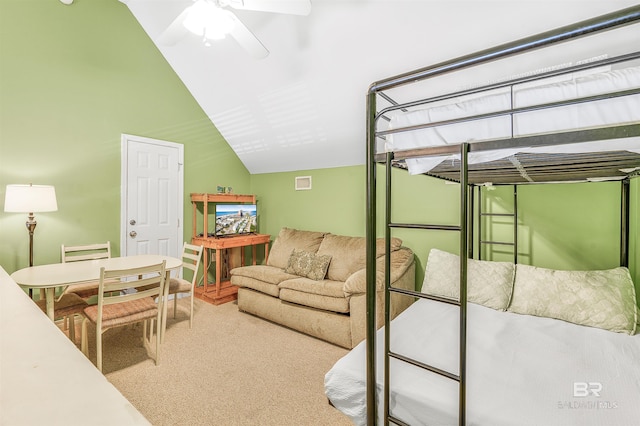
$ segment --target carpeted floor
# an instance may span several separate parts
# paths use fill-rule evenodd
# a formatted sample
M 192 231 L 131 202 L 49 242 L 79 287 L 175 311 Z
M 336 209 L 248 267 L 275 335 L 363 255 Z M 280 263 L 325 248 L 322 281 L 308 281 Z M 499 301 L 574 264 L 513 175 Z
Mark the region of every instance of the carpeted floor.
M 238 311 L 235 302 L 214 306 L 196 299 L 193 329 L 189 329 L 188 312 L 188 298 L 179 299 L 177 319 L 173 319 L 170 305 L 166 337 L 160 353 L 160 363 L 157 367 L 152 359 L 154 344 L 150 350 L 143 347 L 141 324 L 109 330 L 105 333 L 103 342 L 103 373 L 153 425 L 351 425 L 349 419 L 330 405 L 324 394 L 323 376 L 339 358 L 346 354 L 347 350 Z M 95 333 L 89 331 L 90 358 L 95 364 Z

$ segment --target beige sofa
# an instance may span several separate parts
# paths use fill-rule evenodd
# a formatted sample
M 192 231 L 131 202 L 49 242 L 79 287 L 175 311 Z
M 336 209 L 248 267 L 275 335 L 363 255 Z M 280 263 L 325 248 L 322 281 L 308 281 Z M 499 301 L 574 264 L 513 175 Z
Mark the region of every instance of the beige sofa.
M 238 267 L 230 271 L 232 284 L 238 286 L 238 309 L 244 311 L 346 348 L 352 348 L 365 338 L 366 322 L 366 254 L 366 241 L 364 237 L 351 237 L 325 233 L 282 228 L 272 245 L 266 264 Z M 394 238 L 391 242 L 391 281 L 393 287 L 415 290 L 415 267 L 414 254 L 410 249 L 403 247 L 400 239 Z M 384 239 L 379 239 L 376 244 L 377 270 L 376 279 L 377 293 L 376 297 L 377 327 L 384 324 Z M 392 319 L 409 306 L 413 300 L 409 297 L 393 294 L 390 307 L 390 314 Z

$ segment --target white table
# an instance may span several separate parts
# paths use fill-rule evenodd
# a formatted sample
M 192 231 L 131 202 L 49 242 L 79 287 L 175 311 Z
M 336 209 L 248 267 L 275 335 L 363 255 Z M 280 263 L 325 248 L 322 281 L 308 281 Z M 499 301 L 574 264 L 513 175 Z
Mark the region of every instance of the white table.
M 150 425 L 149 421 L 114 387 L 58 328 L 42 314 L 40 310 L 0 266 L 0 394 L 0 425 L 99 426 Z
M 170 277 L 170 271 L 182 267 L 182 259 L 161 255 L 133 255 L 135 256 L 116 257 L 105 259 L 31 266 L 14 272 L 11 277 L 17 284 L 24 288 L 45 289 L 46 313 L 54 321 L 54 310 L 55 288 L 60 287 L 66 287 L 73 284 L 89 281 L 98 281 L 100 277 L 100 268 L 113 269 L 127 269 L 157 264 L 166 261 L 167 278 L 165 292 L 165 297 L 168 290 L 168 281 Z M 166 302 L 164 308 L 166 318 Z

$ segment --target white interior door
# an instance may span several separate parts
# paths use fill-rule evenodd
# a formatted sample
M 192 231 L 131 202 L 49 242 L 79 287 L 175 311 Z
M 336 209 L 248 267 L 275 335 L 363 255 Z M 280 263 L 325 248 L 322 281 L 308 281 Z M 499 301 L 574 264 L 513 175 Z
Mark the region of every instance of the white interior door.
M 121 255 L 150 254 L 158 254 L 179 257 L 182 245 L 183 229 L 183 162 L 184 154 L 183 145 L 179 144 L 131 135 L 122 135 L 122 178 Z

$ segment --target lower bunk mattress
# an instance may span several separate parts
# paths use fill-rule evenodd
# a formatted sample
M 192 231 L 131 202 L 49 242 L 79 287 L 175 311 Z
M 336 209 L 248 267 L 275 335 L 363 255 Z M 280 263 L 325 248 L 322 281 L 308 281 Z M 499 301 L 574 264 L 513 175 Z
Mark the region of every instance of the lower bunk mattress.
M 468 425 L 625 425 L 640 424 L 640 334 L 628 335 L 569 323 L 554 319 L 498 311 L 469 302 L 467 321 L 467 369 L 466 416 Z M 459 370 L 459 311 L 457 307 L 428 300 L 419 300 L 391 322 L 390 350 L 456 374 Z M 458 383 L 412 365 L 390 358 L 390 414 L 409 425 L 458 425 Z M 332 404 L 359 425 L 366 425 L 366 342 L 362 342 L 335 364 L 325 377 L 325 393 Z M 377 336 L 376 387 L 378 398 L 378 423 L 382 425 L 384 362 L 384 329 L 380 329 Z

